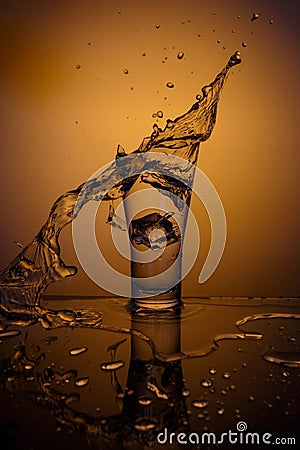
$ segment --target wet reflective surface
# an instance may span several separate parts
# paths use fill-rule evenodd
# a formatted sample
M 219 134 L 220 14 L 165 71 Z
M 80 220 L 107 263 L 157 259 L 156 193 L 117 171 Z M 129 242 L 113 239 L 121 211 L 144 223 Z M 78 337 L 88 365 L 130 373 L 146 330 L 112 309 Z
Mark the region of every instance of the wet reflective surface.
M 297 437 L 299 411 L 300 365 L 299 335 L 300 331 L 299 312 L 300 299 L 274 298 L 186 298 L 178 310 L 155 313 L 134 309 L 128 300 L 113 298 L 71 298 L 45 297 L 41 302 L 45 310 L 75 311 L 84 309 L 90 317 L 102 317 L 102 322 L 93 327 L 76 327 L 72 321 L 56 328 L 45 329 L 40 321 L 29 326 L 20 326 L 12 319 L 4 331 L 0 332 L 1 428 L 1 449 L 107 449 L 180 448 L 180 444 L 162 445 L 157 442 L 157 434 L 166 428 L 171 432 L 197 433 L 210 432 L 221 433 L 236 429 L 238 421 L 245 421 L 249 432 L 270 433 L 274 436 Z

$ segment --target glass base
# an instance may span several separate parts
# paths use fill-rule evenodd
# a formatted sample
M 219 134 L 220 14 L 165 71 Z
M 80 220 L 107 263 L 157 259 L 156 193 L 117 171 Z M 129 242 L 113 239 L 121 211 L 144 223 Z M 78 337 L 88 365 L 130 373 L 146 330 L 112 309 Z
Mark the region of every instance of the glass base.
M 142 290 L 137 288 L 137 287 L 133 282 L 132 287 L 132 304 L 136 307 L 149 310 L 163 310 L 173 308 L 180 306 L 181 302 L 181 283 L 180 283 L 169 290 L 165 292 L 158 294 L 153 289 L 152 293 L 150 290 L 145 291 L 145 294 L 152 295 L 144 298 L 138 298 L 135 293 L 141 294 Z

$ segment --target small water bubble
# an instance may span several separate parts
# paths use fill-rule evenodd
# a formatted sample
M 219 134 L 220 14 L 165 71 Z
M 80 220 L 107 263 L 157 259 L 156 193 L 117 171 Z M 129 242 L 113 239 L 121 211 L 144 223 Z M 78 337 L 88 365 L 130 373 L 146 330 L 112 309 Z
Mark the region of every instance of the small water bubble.
M 124 74 L 129 74 L 129 71 L 126 67 L 123 71 Z
M 89 382 L 89 378 L 80 378 L 76 380 L 75 379 L 74 385 L 78 387 L 82 387 L 86 386 Z
M 75 68 L 78 70 L 82 67 L 81 66 L 80 64 L 76 64 Z
M 125 393 L 123 392 L 119 392 L 118 394 L 117 392 L 116 398 L 119 399 L 123 399 L 125 397 Z
M 195 401 L 191 401 L 193 402 L 191 403 L 194 408 L 202 409 L 207 407 L 208 406 L 208 402 L 203 400 L 193 400 Z
M 227 394 L 226 390 L 222 390 L 221 393 L 221 395 L 225 396 Z
M 167 82 L 166 85 L 166 87 L 170 88 L 174 88 L 174 84 L 171 82 Z
M 229 379 L 230 377 L 230 372 L 227 371 L 222 374 L 222 375 L 224 379 Z
M 32 370 L 33 368 L 33 366 L 28 364 L 29 365 L 25 365 L 25 369 L 28 370 Z
M 259 15 L 258 13 L 253 13 L 253 14 L 250 20 L 252 22 L 258 19 Z
M 247 364 L 246 363 L 242 363 L 242 367 L 245 368 L 247 367 Z
M 95 411 L 96 409 L 96 412 L 100 412 L 101 410 L 101 408 L 100 407 L 96 407 Z
M 269 22 L 269 24 L 273 24 L 274 23 L 274 19 L 270 19 Z
M 202 379 L 200 382 L 200 384 L 201 386 L 206 388 L 211 387 L 213 383 L 212 382 L 210 379 Z
M 185 388 L 183 389 L 182 390 L 182 394 L 184 397 L 188 397 L 190 394 L 190 393 L 189 389 Z
M 202 36 L 199 32 L 197 36 L 200 38 Z
M 197 418 L 200 419 L 204 419 L 205 417 L 205 415 L 201 413 L 197 415 Z
M 117 370 L 121 368 L 125 365 L 125 362 L 122 360 L 117 360 L 115 361 L 105 362 L 100 365 L 100 369 L 104 371 L 112 371 Z
M 220 415 L 224 415 L 225 409 L 224 407 L 221 407 L 217 409 L 216 414 L 222 416 Z
M 292 343 L 296 343 L 296 338 L 292 337 L 289 337 L 288 340 L 288 342 Z
M 163 111 L 159 110 L 157 113 L 157 117 L 159 118 L 163 118 Z
M 244 48 L 248 47 L 247 46 L 246 42 L 242 42 L 242 47 Z
M 141 396 L 138 400 L 138 403 L 143 406 L 148 406 L 152 404 L 152 400 L 150 398 L 142 396 L 142 398 Z
M 232 383 L 229 387 L 231 391 L 232 390 L 235 391 L 236 390 L 236 386 L 233 384 Z
M 146 56 L 146 55 L 145 51 L 143 54 L 142 52 L 142 56 Z
M 289 372 L 285 371 L 281 373 L 283 374 L 282 375 L 285 377 L 289 377 L 290 373 L 289 375 Z
M 177 59 L 180 60 L 182 60 L 184 56 L 184 53 L 183 52 L 179 52 L 177 55 Z
M 152 118 L 156 118 L 157 117 L 156 113 L 153 113 L 152 116 Z
M 158 25 L 157 23 L 155 27 L 157 28 L 155 29 L 157 29 L 161 28 L 160 27 L 159 23 Z
M 69 353 L 72 356 L 76 356 L 81 354 L 87 351 L 87 347 L 81 347 L 79 348 L 75 348 L 70 350 Z
M 248 400 L 252 402 L 253 401 L 255 400 L 255 397 L 251 395 L 249 395 Z
M 222 42 L 218 39 L 217 42 L 219 44 Z

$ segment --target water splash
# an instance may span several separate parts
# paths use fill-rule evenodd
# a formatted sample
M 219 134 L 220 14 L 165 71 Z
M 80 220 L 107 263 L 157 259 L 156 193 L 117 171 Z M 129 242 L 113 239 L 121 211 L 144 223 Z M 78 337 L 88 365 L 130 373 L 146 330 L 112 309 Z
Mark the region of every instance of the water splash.
M 81 185 L 76 189 L 69 191 L 57 199 L 51 209 L 48 219 L 32 242 L 22 249 L 21 253 L 5 268 L 0 273 L 0 329 L 5 329 L 11 322 L 25 327 L 38 321 L 46 328 L 54 328 L 62 326 L 79 326 L 98 327 L 102 321 L 102 315 L 89 311 L 55 311 L 44 308 L 41 304 L 41 296 L 49 284 L 77 274 L 77 267 L 66 265 L 60 257 L 59 235 L 62 230 L 75 219 L 81 207 L 89 200 L 99 200 L 107 185 L 107 180 L 113 178 L 113 168 L 109 167 L 99 180 L 95 179 Z M 161 129 L 155 123 L 151 136 L 144 138 L 139 148 L 132 153 L 153 152 L 158 152 L 162 151 L 176 155 L 192 163 L 196 163 L 200 144 L 209 138 L 215 125 L 217 108 L 220 94 L 230 69 L 241 62 L 240 53 L 236 52 L 229 60 L 224 69 L 218 74 L 213 82 L 202 88 L 202 94 L 187 112 L 173 120 L 167 120 L 165 128 Z M 189 187 L 182 191 L 182 186 L 178 186 L 169 177 L 153 174 L 147 180 L 148 184 L 167 187 L 169 191 L 177 193 L 183 192 L 182 196 L 190 196 Z M 119 183 L 104 196 L 104 200 L 110 201 L 124 197 L 136 180 L 136 175 Z M 118 164 L 126 163 L 126 153 L 122 147 L 118 146 L 116 158 Z M 85 192 L 81 203 L 76 201 L 84 185 Z M 139 167 L 139 174 L 147 169 L 151 172 L 151 167 Z M 177 168 L 168 168 L 170 175 Z M 76 65 L 77 70 L 82 66 Z

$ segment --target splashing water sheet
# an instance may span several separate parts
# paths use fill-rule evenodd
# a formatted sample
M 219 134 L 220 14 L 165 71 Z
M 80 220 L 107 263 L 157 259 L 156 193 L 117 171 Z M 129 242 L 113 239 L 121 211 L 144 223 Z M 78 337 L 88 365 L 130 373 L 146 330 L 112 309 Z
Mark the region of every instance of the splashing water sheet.
M 134 307 L 127 298 L 53 297 L 44 294 L 50 284 L 76 275 L 77 267 L 68 265 L 62 260 L 59 239 L 61 231 L 75 219 L 87 202 L 105 200 L 109 206 L 107 222 L 126 231 L 126 225 L 115 213 L 115 200 L 124 199 L 137 181 L 138 176 L 128 177 L 127 152 L 118 145 L 116 159 L 101 175 L 60 196 L 53 205 L 47 220 L 31 243 L 25 246 L 17 243 L 21 253 L 0 274 L 0 372 L 1 390 L 0 447 L 6 449 L 89 449 L 156 448 L 158 434 L 166 428 L 174 433 L 213 433 L 220 435 L 230 429 L 235 430 L 237 422 L 244 421 L 250 432 L 298 438 L 300 359 L 299 336 L 300 329 L 299 298 L 258 298 L 230 297 L 184 298 L 180 307 L 164 311 L 148 311 Z M 152 132 L 131 155 L 152 153 L 154 159 L 133 159 L 136 171 L 142 174 L 142 181 L 152 187 L 170 192 L 189 205 L 191 190 L 185 183 L 194 174 L 179 167 L 168 165 L 168 155 L 179 156 L 189 164 L 197 164 L 200 143 L 209 139 L 216 123 L 216 115 L 221 92 L 230 70 L 242 61 L 237 51 L 212 82 L 202 88 L 201 94 L 187 112 L 172 120 L 168 119 L 164 129 L 155 124 Z M 137 246 L 161 248 L 161 229 L 170 248 L 182 239 L 170 212 L 163 215 L 152 213 L 132 221 L 129 238 Z M 121 168 L 123 181 L 113 183 L 116 167 Z M 183 65 L 187 52 L 175 51 L 175 58 Z M 170 176 L 154 171 L 155 163 L 167 170 Z M 259 22 L 261 14 L 254 12 L 248 22 Z M 167 91 L 174 91 L 175 83 L 166 81 Z M 76 70 L 81 73 L 85 65 L 75 63 Z M 165 114 L 159 109 L 154 115 L 161 119 Z M 131 77 L 131 68 L 122 70 L 127 77 Z M 159 24 L 154 27 L 157 33 L 162 32 Z M 168 444 L 164 448 L 179 448 Z M 155 153 L 160 155 L 155 162 Z

